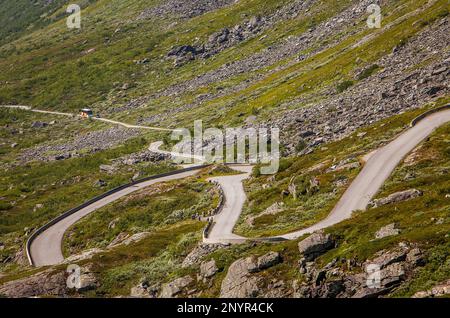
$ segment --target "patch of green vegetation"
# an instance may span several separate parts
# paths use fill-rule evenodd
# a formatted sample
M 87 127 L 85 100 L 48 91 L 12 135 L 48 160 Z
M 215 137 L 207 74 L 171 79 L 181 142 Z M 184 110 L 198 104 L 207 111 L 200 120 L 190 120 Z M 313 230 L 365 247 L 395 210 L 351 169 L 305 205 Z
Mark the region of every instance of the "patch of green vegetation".
M 10 109 L 0 108 L 0 124 L 3 128 L 0 132 L 0 139 L 2 142 L 0 145 L 0 157 L 3 164 L 16 162 L 21 151 L 27 149 L 45 142 L 49 144 L 65 139 L 69 136 L 81 135 L 90 131 L 96 130 L 105 127 L 100 125 L 92 125 L 84 121 L 79 121 L 67 118 L 65 116 L 59 117 L 52 117 L 42 114 Z M 48 123 L 54 121 L 52 125 L 40 128 L 33 128 L 32 124 L 37 121 Z
M 180 269 L 180 265 L 188 250 L 192 249 L 201 237 L 201 230 L 205 224 L 199 222 L 189 221 L 177 224 L 154 232 L 144 239 L 138 242 L 128 246 L 117 247 L 112 250 L 100 254 L 96 256 L 91 260 L 82 262 L 93 264 L 93 270 L 100 276 L 100 287 L 88 296 L 95 296 L 108 297 L 120 295 L 129 295 L 131 287 L 137 284 L 141 281 L 146 281 L 152 284 L 160 282 L 167 282 L 184 273 Z
M 230 166 L 222 164 L 218 164 L 220 165 L 215 165 L 208 168 L 204 169 L 201 174 L 204 178 L 209 178 L 219 176 L 233 175 L 240 174 L 240 172 L 231 168 Z
M 6 233 L 19 230 L 26 226 L 35 226 L 43 223 L 67 209 L 83 202 L 89 198 L 125 183 L 131 179 L 132 173 L 127 173 L 112 175 L 106 175 L 99 170 L 100 164 L 106 164 L 112 159 L 128 153 L 136 152 L 148 143 L 138 138 L 127 142 L 117 148 L 97 153 L 91 156 L 47 163 L 37 162 L 11 168 L 1 175 L 2 184 L 1 193 L 4 199 L 14 203 L 14 208 L 0 215 L 0 233 Z M 109 186 L 100 189 L 94 186 L 95 180 L 104 179 Z M 153 172 L 162 172 L 170 170 L 169 166 L 158 166 L 154 165 Z M 32 213 L 33 207 L 38 203 L 43 204 L 44 208 Z
M 357 78 L 358 80 L 362 80 L 367 78 L 369 77 L 376 72 L 379 68 L 380 67 L 376 64 L 374 64 L 366 68 L 359 74 L 358 74 Z
M 143 232 L 152 232 L 161 227 L 192 219 L 193 217 L 206 215 L 218 202 L 217 194 L 210 183 L 189 178 L 178 183 L 156 184 L 132 194 L 97 211 L 76 224 L 66 233 L 64 243 L 66 255 L 76 254 L 86 249 L 93 248 L 105 248 L 120 234 L 133 234 Z
M 301 152 L 303 150 L 307 147 L 307 142 L 306 144 L 305 140 L 301 139 L 296 146 L 295 149 L 297 152 Z
M 342 93 L 343 92 L 349 88 L 354 85 L 354 82 L 350 80 L 346 80 L 346 81 L 341 82 L 337 84 L 336 88 L 338 93 Z
M 28 32 L 36 30 L 56 21 L 62 17 L 61 13 L 55 14 L 61 7 L 64 4 L 68 2 L 67 0 L 45 1 L 34 1 L 32 2 L 25 0 L 10 1 L 6 0 L 2 0 L 0 3 L 0 45 L 16 39 L 25 32 Z M 89 2 L 83 0 L 84 3 Z
M 15 272 L 10 271 L 9 273 L 3 272 L 1 273 L 5 276 L 0 277 L 0 285 L 11 281 L 18 280 L 25 278 L 43 271 L 46 269 L 44 268 L 33 268 L 29 267 L 25 269 L 23 269 L 23 268 Z M 17 264 L 16 267 L 18 267 Z

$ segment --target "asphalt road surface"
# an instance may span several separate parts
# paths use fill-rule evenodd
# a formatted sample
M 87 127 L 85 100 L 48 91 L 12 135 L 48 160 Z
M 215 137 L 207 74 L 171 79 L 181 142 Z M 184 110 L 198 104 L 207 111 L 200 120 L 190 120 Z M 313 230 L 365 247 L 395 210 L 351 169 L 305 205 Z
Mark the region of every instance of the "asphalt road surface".
M 141 183 L 127 188 L 104 198 L 75 213 L 55 224 L 36 237 L 36 239 L 31 243 L 30 252 L 35 266 L 39 266 L 52 265 L 61 263 L 64 259 L 61 248 L 64 234 L 71 226 L 87 215 L 131 193 L 157 183 L 162 182 L 185 178 L 195 174 L 199 171 L 189 171 L 174 175 L 160 178 Z
M 232 167 L 233 169 L 244 173 L 230 176 L 222 176 L 208 179 L 219 183 L 223 190 L 225 198 L 225 204 L 220 213 L 214 217 L 214 224 L 209 234 L 207 239 L 204 240 L 205 243 L 235 243 L 247 240 L 246 239 L 237 235 L 233 234 L 233 229 L 239 218 L 244 204 L 246 200 L 246 195 L 243 186 L 242 181 L 248 177 L 252 170 L 252 166 L 246 165 L 237 165 Z

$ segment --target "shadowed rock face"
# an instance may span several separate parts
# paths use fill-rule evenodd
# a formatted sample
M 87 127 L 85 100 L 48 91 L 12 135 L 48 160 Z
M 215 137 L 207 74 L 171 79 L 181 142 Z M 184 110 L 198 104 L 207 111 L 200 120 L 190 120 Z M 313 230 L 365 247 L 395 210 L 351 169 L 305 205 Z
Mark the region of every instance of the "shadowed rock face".
M 282 261 L 280 256 L 279 253 L 275 252 L 270 252 L 258 258 L 257 263 L 257 267 L 258 271 L 265 270 L 263 269 L 269 268 L 281 262 Z
M 401 242 L 397 247 L 387 250 L 382 250 L 375 254 L 372 258 L 360 263 L 355 260 L 346 260 L 347 264 L 343 266 L 344 260 L 334 260 L 322 268 L 318 268 L 317 264 L 313 262 L 309 262 L 305 264 L 300 264 L 306 279 L 300 286 L 294 280 L 293 289 L 293 296 L 301 298 L 373 298 L 389 294 L 396 288 L 409 279 L 417 268 L 424 265 L 425 261 L 424 252 L 412 244 Z
M 307 261 L 313 260 L 314 259 L 328 250 L 334 247 L 335 243 L 330 234 L 325 234 L 322 230 L 313 234 L 299 243 L 298 246 L 300 253 L 303 254 Z

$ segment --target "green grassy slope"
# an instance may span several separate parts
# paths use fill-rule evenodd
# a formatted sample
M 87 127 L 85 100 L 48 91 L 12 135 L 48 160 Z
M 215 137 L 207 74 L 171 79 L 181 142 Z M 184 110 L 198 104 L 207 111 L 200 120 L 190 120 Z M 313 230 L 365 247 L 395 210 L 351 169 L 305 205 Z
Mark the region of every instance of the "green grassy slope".
M 129 0 L 125 1 L 98 1 L 82 12 L 83 26 L 79 31 L 68 30 L 62 20 L 43 29 L 27 34 L 17 41 L 5 45 L 0 48 L 0 81 L 8 82 L 0 88 L 0 102 L 30 104 L 41 107 L 59 109 L 77 109 L 83 106 L 95 106 L 97 110 L 107 109 L 112 105 L 122 105 L 132 98 L 150 95 L 219 68 L 232 61 L 241 60 L 268 47 L 280 45 L 280 39 L 306 32 L 312 25 L 316 25 L 347 8 L 354 1 L 319 1 L 314 3 L 308 15 L 285 21 L 265 31 L 256 38 L 245 41 L 207 60 L 197 60 L 175 69 L 165 56 L 173 45 L 200 43 L 206 40 L 210 34 L 224 27 L 230 27 L 245 20 L 242 16 L 267 15 L 286 2 L 251 0 L 241 1 L 237 4 L 184 21 L 178 21 L 165 17 L 142 20 L 137 19 L 139 12 L 158 3 Z M 390 53 L 393 47 L 420 31 L 426 24 L 448 11 L 446 1 L 437 1 L 427 7 L 425 1 L 386 2 L 384 23 L 388 24 L 409 13 L 413 13 L 408 19 L 400 20 L 391 27 L 380 31 L 366 29 L 364 20 L 338 34 L 343 40 L 310 59 L 292 64 L 292 57 L 257 71 L 263 77 L 249 87 L 205 103 L 200 108 L 179 114 L 180 120 L 201 117 L 213 123 L 238 123 L 254 109 L 264 109 L 267 117 L 282 103 L 345 80 L 354 69 L 356 59 L 362 59 L 368 63 Z M 208 84 L 174 97 L 163 96 L 149 101 L 146 107 L 126 116 L 131 119 L 191 103 L 201 93 L 215 91 L 216 87 L 228 88 L 244 82 L 252 76 L 252 72 L 229 78 L 225 81 Z M 355 48 L 349 46 L 368 35 L 374 35 L 370 40 Z M 148 57 L 150 63 L 139 66 L 134 62 Z M 288 63 L 293 65 L 279 71 L 274 71 L 275 67 Z M 123 93 L 119 88 L 125 83 L 130 84 L 130 89 Z M 330 42 L 332 38 L 325 37 L 317 46 Z M 166 124 L 173 122 L 175 118 L 170 118 Z
M 35 1 L 20 0 L 14 1 L 2 0 L 0 3 L 0 44 L 4 44 L 16 39 L 26 32 L 32 32 L 37 29 L 41 28 L 62 18 L 64 10 L 60 10 L 63 4 L 68 3 L 68 0 L 57 0 L 53 1 L 43 0 L 33 0 Z

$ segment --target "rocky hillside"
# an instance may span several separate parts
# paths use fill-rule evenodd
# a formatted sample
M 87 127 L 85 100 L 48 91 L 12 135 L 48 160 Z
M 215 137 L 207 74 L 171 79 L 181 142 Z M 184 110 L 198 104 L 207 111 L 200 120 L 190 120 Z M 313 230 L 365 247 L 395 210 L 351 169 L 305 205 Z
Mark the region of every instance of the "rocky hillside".
M 85 106 L 101 116 L 129 123 L 169 128 L 193 126 L 193 120 L 203 120 L 205 127 L 280 127 L 283 157 L 278 174 L 264 177 L 255 172 L 244 184 L 248 199 L 234 232 L 255 237 L 277 235 L 304 228 L 326 217 L 365 163 L 365 157 L 403 131 L 414 117 L 429 109 L 450 103 L 450 28 L 448 0 L 111 0 L 81 1 L 81 29 L 67 29 L 66 1 L 0 1 L 0 104 L 28 105 L 41 109 L 74 112 Z M 211 175 L 230 173 L 225 169 L 201 172 L 200 177 L 152 188 L 106 207 L 71 228 L 64 241 L 65 255 L 75 254 L 70 260 L 82 267 L 83 283 L 79 290 L 66 289 L 66 264 L 41 270 L 28 267 L 23 246 L 32 231 L 66 210 L 119 185 L 145 176 L 177 168 L 169 160 L 146 150 L 150 142 L 169 139 L 167 133 L 127 129 L 93 121 L 0 109 L 0 180 L 0 295 L 12 296 L 179 297 L 349 297 L 440 296 L 448 292 L 449 266 L 449 125 L 443 126 L 401 163 L 367 211 L 356 211 L 351 219 L 312 236 L 273 245 L 255 242 L 234 246 L 200 244 L 204 222 L 196 220 L 217 205 L 219 190 L 206 181 Z M 367 287 L 365 267 L 373 262 L 381 264 L 381 285 L 375 292 Z M 381 28 L 369 28 L 367 7 L 374 2 L 381 7 L 382 19 Z

